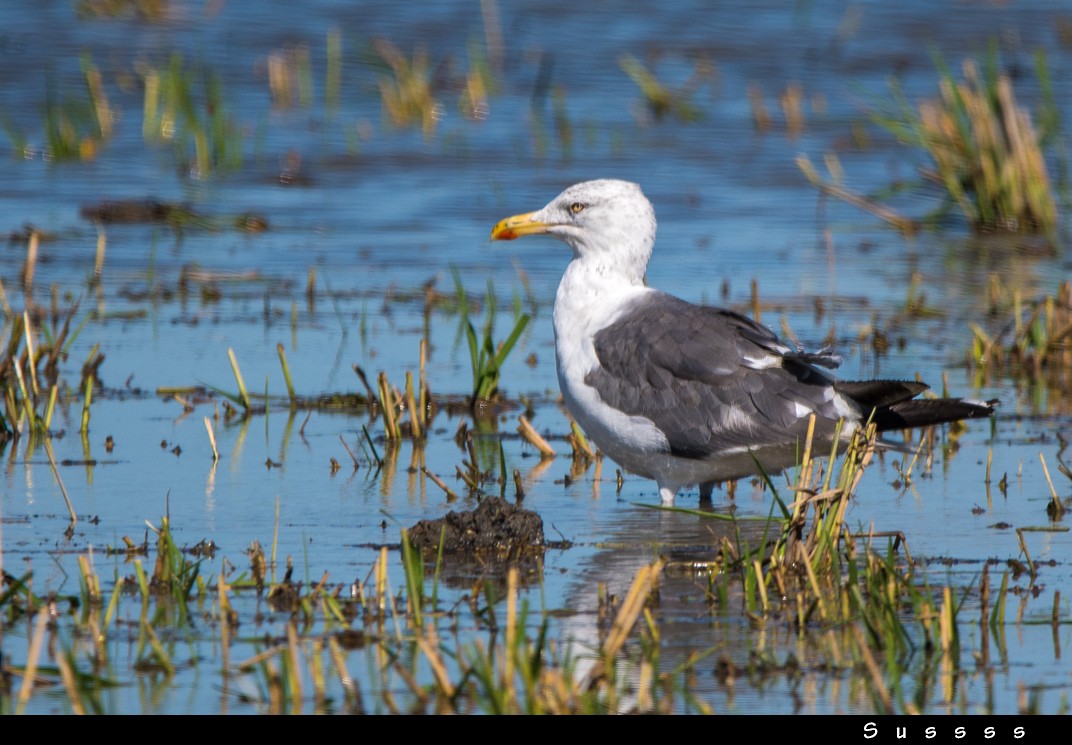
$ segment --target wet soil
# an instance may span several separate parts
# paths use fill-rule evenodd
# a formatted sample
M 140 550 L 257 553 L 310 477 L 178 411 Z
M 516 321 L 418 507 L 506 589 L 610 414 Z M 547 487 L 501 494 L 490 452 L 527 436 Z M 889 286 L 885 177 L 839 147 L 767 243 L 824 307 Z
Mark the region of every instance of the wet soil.
M 422 550 L 426 557 L 439 555 L 441 538 L 443 555 L 458 558 L 496 558 L 503 560 L 533 559 L 541 556 L 545 546 L 542 517 L 535 512 L 519 507 L 500 498 L 485 498 L 472 510 L 448 512 L 442 519 L 422 520 L 409 529 L 408 534 L 411 545 Z

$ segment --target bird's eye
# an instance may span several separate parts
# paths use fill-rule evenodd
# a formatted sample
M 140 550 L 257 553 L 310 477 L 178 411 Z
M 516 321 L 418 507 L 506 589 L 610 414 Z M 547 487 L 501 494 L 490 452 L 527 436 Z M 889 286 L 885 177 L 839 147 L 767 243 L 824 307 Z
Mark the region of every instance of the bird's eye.
M 584 203 L 579 202 L 575 202 L 569 205 L 569 209 L 571 213 L 576 214 L 581 212 L 588 206 Z

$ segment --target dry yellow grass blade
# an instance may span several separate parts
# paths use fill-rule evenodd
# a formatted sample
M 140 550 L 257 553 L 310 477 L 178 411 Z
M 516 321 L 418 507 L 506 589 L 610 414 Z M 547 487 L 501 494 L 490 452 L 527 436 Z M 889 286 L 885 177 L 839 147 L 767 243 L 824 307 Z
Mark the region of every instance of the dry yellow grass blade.
M 594 665 L 584 682 L 583 689 L 588 689 L 602 679 L 608 669 L 613 663 L 613 658 L 620 650 L 643 610 L 655 586 L 665 564 L 665 560 L 660 559 L 652 564 L 638 570 L 608 634 L 601 647 L 602 659 Z
M 524 439 L 535 447 L 541 454 L 541 458 L 552 458 L 556 456 L 556 453 L 552 447 L 535 429 L 524 415 L 520 415 L 518 418 L 519 423 L 518 432 Z

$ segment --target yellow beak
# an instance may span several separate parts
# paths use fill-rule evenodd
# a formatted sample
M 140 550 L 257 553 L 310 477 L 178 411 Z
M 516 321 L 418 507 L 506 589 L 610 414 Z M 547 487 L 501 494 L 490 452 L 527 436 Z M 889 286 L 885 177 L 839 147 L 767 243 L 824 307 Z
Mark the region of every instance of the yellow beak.
M 496 224 L 491 233 L 491 240 L 512 240 L 522 236 L 546 233 L 551 226 L 550 224 L 538 221 L 532 218 L 537 212 L 532 212 L 504 218 Z

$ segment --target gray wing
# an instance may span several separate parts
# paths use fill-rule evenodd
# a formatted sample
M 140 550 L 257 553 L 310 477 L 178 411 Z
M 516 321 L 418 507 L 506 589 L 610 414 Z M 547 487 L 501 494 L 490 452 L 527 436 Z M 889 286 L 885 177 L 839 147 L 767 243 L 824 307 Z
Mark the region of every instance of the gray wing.
M 795 351 L 783 344 L 770 330 L 737 313 L 723 309 L 694 305 L 669 295 L 654 292 L 625 312 L 616 322 L 595 334 L 594 343 L 600 366 L 589 372 L 584 381 L 597 390 L 604 402 L 628 414 L 642 416 L 652 421 L 668 438 L 672 454 L 688 458 L 704 458 L 730 448 L 788 445 L 806 436 L 808 416 L 801 411 L 817 412 L 817 436 L 831 436 L 839 416 L 833 400 L 833 377 L 818 367 L 835 368 L 841 360 L 826 352 L 811 354 Z

